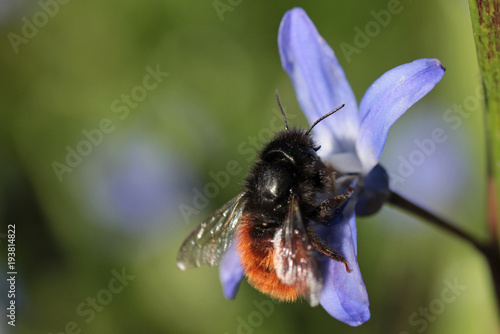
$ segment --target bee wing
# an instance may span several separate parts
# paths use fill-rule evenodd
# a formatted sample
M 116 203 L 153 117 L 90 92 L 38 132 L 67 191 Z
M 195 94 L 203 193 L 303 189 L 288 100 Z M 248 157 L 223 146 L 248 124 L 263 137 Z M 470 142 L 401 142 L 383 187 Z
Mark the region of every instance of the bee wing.
M 314 254 L 314 250 L 308 238 L 299 206 L 298 199 L 294 196 L 291 200 L 288 206 L 288 212 L 282 227 L 277 230 L 274 236 L 274 265 L 278 278 L 285 284 L 293 286 L 302 294 L 306 297 L 311 306 L 315 306 L 319 304 L 319 300 L 323 285 L 318 263 Z
M 183 270 L 200 266 L 206 264 L 210 266 L 217 265 L 231 243 L 234 236 L 235 228 L 238 224 L 240 220 L 244 206 L 242 200 L 244 191 L 228 202 L 204 221 L 195 229 L 193 230 L 183 243 L 179 251 L 177 258 L 177 266 Z

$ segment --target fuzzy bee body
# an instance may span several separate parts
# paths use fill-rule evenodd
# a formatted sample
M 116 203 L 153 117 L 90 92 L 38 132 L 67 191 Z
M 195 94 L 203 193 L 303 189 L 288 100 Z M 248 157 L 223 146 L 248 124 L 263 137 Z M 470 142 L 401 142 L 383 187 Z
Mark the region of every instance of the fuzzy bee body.
M 352 188 L 339 195 L 334 195 L 332 170 L 327 169 L 316 153 L 319 148 L 314 142 L 310 134 L 312 127 L 333 112 L 319 119 L 309 130 L 289 129 L 285 118 L 285 130 L 278 133 L 260 152 L 256 162 L 246 178 L 243 191 L 212 215 L 190 234 L 181 247 L 178 257 L 178 266 L 182 269 L 207 264 L 211 266 L 217 265 L 233 240 L 237 243 L 237 247 L 245 274 L 250 284 L 260 291 L 278 300 L 293 301 L 301 296 L 306 298 L 313 306 L 318 304 L 323 282 L 316 251 L 345 264 L 346 270 L 350 271 L 346 260 L 317 236 L 314 231 L 314 224 L 327 224 L 335 217 L 351 194 Z

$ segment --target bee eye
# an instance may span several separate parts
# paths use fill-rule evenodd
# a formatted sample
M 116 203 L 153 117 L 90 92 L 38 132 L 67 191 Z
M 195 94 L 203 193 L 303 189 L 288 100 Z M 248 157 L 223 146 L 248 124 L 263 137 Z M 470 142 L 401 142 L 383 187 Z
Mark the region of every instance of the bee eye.
M 303 154 L 307 156 L 307 157 L 311 157 L 313 158 L 317 157 L 317 153 L 315 152 L 319 149 L 319 145 L 318 147 L 308 147 L 303 150 Z

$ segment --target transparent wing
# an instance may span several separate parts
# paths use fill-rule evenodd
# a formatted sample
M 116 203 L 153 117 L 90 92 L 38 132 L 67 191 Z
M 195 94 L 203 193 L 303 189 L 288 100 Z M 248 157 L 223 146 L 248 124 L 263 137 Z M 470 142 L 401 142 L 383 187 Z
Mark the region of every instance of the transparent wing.
M 179 268 L 183 270 L 204 265 L 213 266 L 217 265 L 227 250 L 233 239 L 236 227 L 240 220 L 244 206 L 242 200 L 244 191 L 231 200 L 205 220 L 195 229 L 191 232 L 182 245 L 177 256 L 177 264 Z
M 323 285 L 318 263 L 314 254 L 314 250 L 308 238 L 297 198 L 293 197 L 288 206 L 288 212 L 282 227 L 275 232 L 274 239 L 274 265 L 278 278 L 285 284 L 293 286 L 298 290 L 301 295 L 305 296 L 311 306 L 315 306 L 319 304 L 319 300 Z

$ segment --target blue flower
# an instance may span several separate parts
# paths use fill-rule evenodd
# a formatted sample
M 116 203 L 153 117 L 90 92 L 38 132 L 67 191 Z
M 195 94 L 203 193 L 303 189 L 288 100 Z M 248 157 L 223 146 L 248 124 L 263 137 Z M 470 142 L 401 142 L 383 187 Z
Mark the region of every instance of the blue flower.
M 126 138 L 119 140 L 105 142 L 95 150 L 78 172 L 80 186 L 78 188 L 82 194 L 82 208 L 92 221 L 120 231 L 129 233 L 137 238 L 155 233 L 161 228 L 169 228 L 178 218 L 178 207 L 181 202 L 189 197 L 187 185 L 196 184 L 194 173 L 176 152 L 166 149 L 153 141 L 141 132 L 129 134 L 125 134 Z
M 321 258 L 324 282 L 320 303 L 330 315 L 352 326 L 357 326 L 367 321 L 370 317 L 368 296 L 357 261 L 356 215 L 367 215 L 378 211 L 390 193 L 387 172 L 378 164 L 390 127 L 407 109 L 424 96 L 442 79 L 445 70 L 437 59 L 421 59 L 397 67 L 385 73 L 368 88 L 358 107 L 354 94 L 333 51 L 320 35 L 303 9 L 295 8 L 286 13 L 280 25 L 278 40 L 279 50 L 283 67 L 290 77 L 296 92 L 300 106 L 311 124 L 321 116 L 345 103 L 345 107 L 320 123 L 315 128 L 315 137 L 321 148 L 318 152 L 324 162 L 338 171 L 340 175 L 356 175 L 356 193 L 347 204 L 340 216 L 336 217 L 330 226 L 323 228 L 323 236 L 330 245 L 344 256 L 353 270 L 347 274 L 343 264 L 329 259 Z M 234 298 L 243 273 L 237 252 L 232 247 L 221 264 L 220 274 L 225 294 L 228 298 Z

